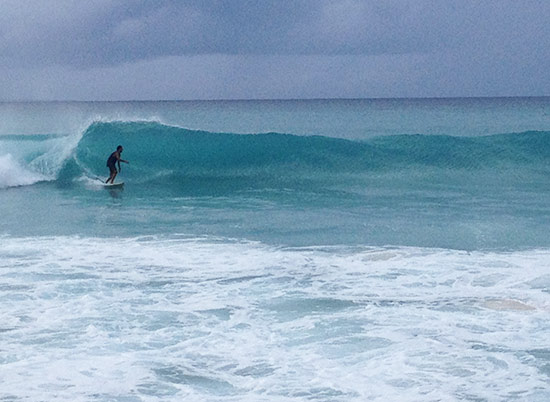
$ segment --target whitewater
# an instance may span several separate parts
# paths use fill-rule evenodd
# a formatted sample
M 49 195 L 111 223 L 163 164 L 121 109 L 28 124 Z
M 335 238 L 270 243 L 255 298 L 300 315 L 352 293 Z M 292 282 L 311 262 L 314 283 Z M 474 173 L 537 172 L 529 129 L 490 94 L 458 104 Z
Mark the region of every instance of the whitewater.
M 547 401 L 550 397 L 550 236 L 550 98 L 489 98 L 481 99 L 417 99 L 274 101 L 0 103 L 0 399 L 7 400 L 134 401 L 177 400 L 218 401 L 389 401 Z M 104 189 L 101 182 L 109 176 L 105 161 L 118 144 L 124 145 L 123 189 Z

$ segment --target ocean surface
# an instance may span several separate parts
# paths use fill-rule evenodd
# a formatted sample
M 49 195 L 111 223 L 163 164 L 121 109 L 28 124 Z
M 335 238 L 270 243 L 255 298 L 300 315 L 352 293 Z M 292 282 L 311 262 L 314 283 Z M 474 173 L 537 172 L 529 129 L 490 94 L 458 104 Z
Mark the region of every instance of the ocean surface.
M 483 98 L 479 99 L 390 99 L 362 100 L 0 103 L 0 401 L 549 401 L 550 392 L 550 98 Z M 126 182 L 121 189 L 105 189 L 102 183 L 108 176 L 106 160 L 119 144 L 124 146 L 122 169 L 116 180 Z

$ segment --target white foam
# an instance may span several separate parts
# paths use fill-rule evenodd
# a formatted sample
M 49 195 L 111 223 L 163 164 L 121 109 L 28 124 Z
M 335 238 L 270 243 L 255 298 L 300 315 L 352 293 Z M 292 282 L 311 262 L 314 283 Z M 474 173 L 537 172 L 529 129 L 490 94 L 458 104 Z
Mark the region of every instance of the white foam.
M 535 308 L 520 301 L 508 299 L 496 299 L 492 300 L 488 300 L 485 302 L 485 306 L 492 309 L 497 310 L 507 310 L 526 311 L 535 310 Z
M 61 237 L 23 238 L 1 237 L 0 242 L 0 334 L 0 370 L 3 374 L 0 398 L 39 400 L 255 400 L 408 401 L 433 400 L 508 400 L 520 396 L 526 400 L 542 400 L 550 398 L 545 370 L 547 364 L 550 296 L 546 287 L 550 249 L 507 253 L 465 252 L 411 248 L 275 248 L 256 243 L 204 238 L 83 238 Z
M 46 176 L 24 168 L 13 158 L 11 154 L 6 154 L 4 155 L 0 155 L 0 189 L 12 187 L 31 185 L 40 181 L 49 180 Z
M 53 138 L 36 143 L 31 141 L 21 141 L 17 143 L 15 156 L 11 152 L 0 156 L 0 189 L 5 188 L 30 185 L 42 181 L 51 181 L 56 179 L 65 162 L 69 158 L 76 148 L 85 131 L 83 130 L 70 135 Z

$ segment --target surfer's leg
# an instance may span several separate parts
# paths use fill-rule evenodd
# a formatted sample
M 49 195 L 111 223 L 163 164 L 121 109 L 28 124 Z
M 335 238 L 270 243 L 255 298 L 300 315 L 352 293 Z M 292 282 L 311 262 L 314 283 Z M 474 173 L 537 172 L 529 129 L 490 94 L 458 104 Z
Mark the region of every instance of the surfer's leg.
M 109 166 L 110 170 L 110 176 L 106 181 L 107 185 L 110 181 L 112 185 L 114 182 L 114 178 L 115 178 L 117 174 L 117 170 L 113 167 Z

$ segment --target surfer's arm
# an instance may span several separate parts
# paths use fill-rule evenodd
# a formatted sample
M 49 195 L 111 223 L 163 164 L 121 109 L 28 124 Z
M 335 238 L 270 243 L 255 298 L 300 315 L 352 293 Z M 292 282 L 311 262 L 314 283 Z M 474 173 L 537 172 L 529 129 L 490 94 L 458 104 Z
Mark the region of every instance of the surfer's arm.
M 128 164 L 130 163 L 126 160 L 121 159 L 120 156 L 121 155 L 116 155 L 117 159 L 117 161 L 118 163 L 123 162 Z

